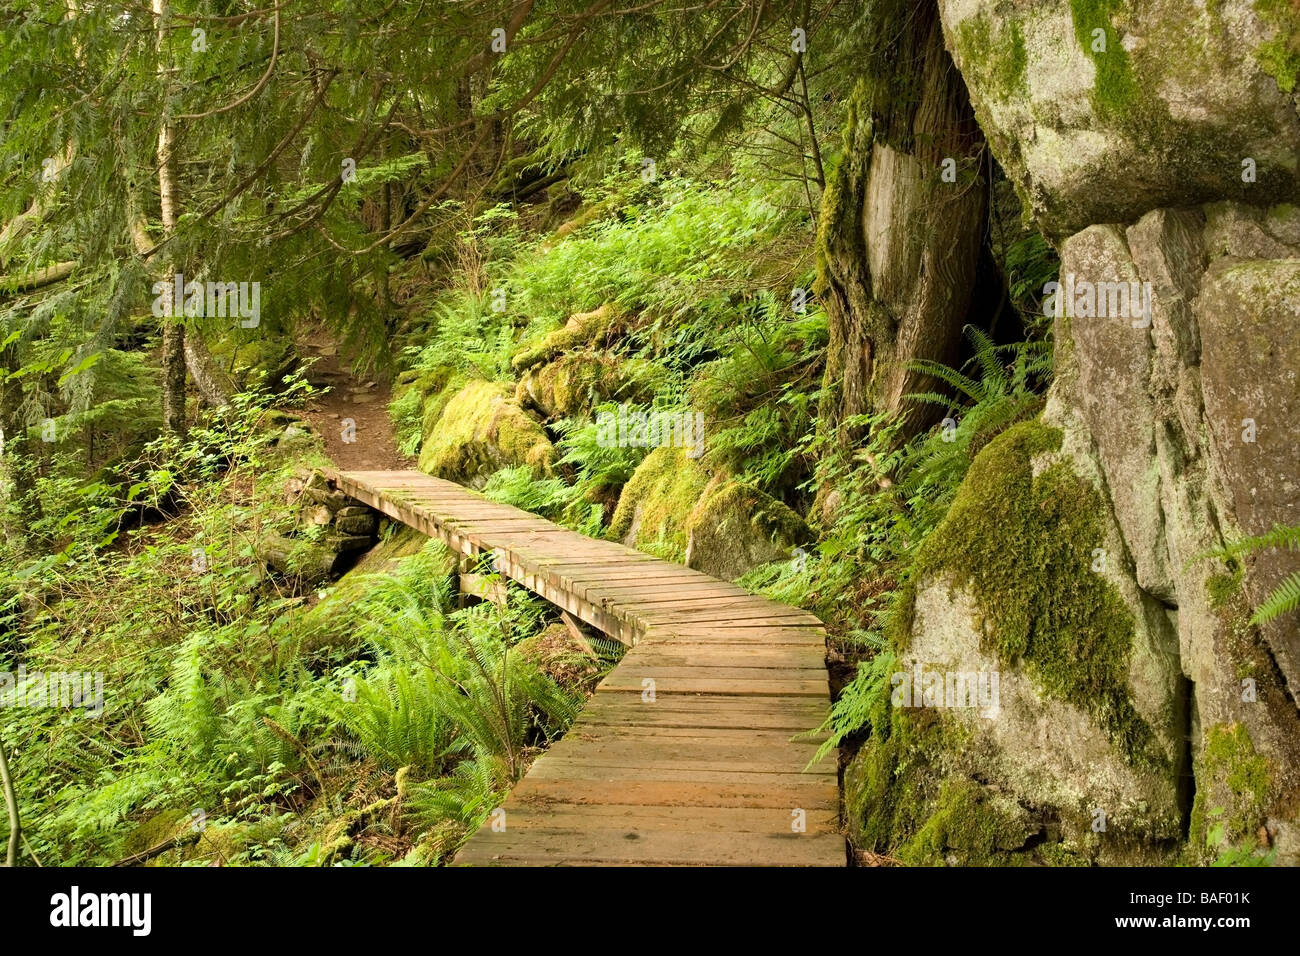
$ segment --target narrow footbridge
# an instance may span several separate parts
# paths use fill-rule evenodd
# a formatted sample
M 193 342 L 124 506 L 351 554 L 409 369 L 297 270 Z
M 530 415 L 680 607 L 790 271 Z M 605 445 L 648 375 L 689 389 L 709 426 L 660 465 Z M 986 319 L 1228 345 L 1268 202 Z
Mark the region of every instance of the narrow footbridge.
M 821 724 L 829 708 L 824 628 L 812 614 L 756 596 L 725 582 L 613 542 L 593 539 L 508 505 L 488 500 L 462 486 L 415 471 L 333 472 L 326 476 L 342 492 L 446 544 L 468 559 L 491 553 L 496 570 L 630 648 L 562 738 L 536 760 L 498 814 L 464 845 L 455 862 L 484 865 L 845 865 L 845 843 L 838 831 L 838 783 L 834 757 L 809 766 L 819 742 L 802 735 Z

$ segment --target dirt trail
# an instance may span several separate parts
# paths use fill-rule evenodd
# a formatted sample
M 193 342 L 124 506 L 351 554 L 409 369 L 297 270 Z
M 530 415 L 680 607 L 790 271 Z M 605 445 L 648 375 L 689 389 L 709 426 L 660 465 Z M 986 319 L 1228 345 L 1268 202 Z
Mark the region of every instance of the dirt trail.
M 323 438 L 327 455 L 340 470 L 398 470 L 416 467 L 414 458 L 402 454 L 397 448 L 393 425 L 386 411 L 391 395 L 390 385 L 377 379 L 357 380 L 339 358 L 337 345 L 325 332 L 314 332 L 298 342 L 298 350 L 304 359 L 317 358 L 306 377 L 316 389 L 329 388 L 328 393 L 315 396 L 302 414 Z

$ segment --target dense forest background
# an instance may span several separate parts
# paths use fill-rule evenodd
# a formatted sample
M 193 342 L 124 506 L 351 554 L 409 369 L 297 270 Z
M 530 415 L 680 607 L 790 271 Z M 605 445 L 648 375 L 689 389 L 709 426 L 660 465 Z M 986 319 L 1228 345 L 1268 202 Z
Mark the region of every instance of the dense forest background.
M 465 601 L 444 547 L 339 499 L 311 477 L 313 467 L 420 468 L 597 537 L 616 539 L 815 612 L 828 624 L 834 707 L 825 748 L 841 753 L 845 832 L 860 864 L 1295 863 L 1300 860 L 1300 514 L 1300 209 L 1300 9 L 1291 0 L 986 2 L 950 0 L 461 3 L 13 0 L 0 8 L 0 693 L 34 692 L 47 673 L 99 675 L 97 705 L 0 706 L 0 751 L 9 864 L 427 865 L 447 862 L 575 714 L 622 648 L 597 636 L 579 643 L 547 604 L 511 584 L 506 601 Z M 916 665 L 1001 672 L 999 717 L 891 705 L 891 676 Z M 703 425 L 692 447 L 606 441 L 601 416 L 682 415 Z M 1140 289 L 1117 314 L 1078 282 Z

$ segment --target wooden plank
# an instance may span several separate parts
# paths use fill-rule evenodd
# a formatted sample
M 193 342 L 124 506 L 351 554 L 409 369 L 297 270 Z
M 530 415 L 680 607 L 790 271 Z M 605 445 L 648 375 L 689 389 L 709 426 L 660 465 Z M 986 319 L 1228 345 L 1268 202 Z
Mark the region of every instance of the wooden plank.
M 654 679 L 656 696 L 676 694 L 712 694 L 741 696 L 798 697 L 826 697 L 828 693 L 827 680 L 823 677 L 816 680 L 777 680 L 712 678 L 701 676 L 697 677 L 666 677 Z M 598 690 L 642 693 L 646 688 L 640 676 L 620 674 L 617 668 L 598 685 Z
M 712 737 L 637 737 L 585 740 L 578 746 L 556 749 L 538 759 L 537 764 L 549 757 L 548 770 L 554 774 L 574 767 L 645 768 L 651 766 L 658 770 L 684 769 L 753 772 L 788 772 L 793 767 L 806 774 L 837 775 L 837 761 L 827 758 L 812 764 L 817 748 L 814 743 L 768 742 L 760 749 L 753 742 L 733 741 L 718 742 Z
M 825 780 L 813 786 L 802 780 L 792 784 L 775 781 L 768 775 L 753 783 L 736 781 L 704 783 L 620 779 L 616 780 L 567 778 L 547 779 L 526 776 L 515 788 L 507 805 L 507 814 L 511 805 L 526 807 L 561 802 L 578 805 L 646 805 L 738 808 L 742 807 L 757 808 L 824 810 L 838 813 L 839 801 L 838 787 Z
M 506 814 L 506 831 L 550 827 L 596 829 L 645 832 L 655 830 L 734 833 L 791 833 L 795 817 L 789 808 L 665 806 L 651 805 L 609 805 L 553 802 L 525 804 Z M 803 822 L 809 835 L 839 832 L 839 814 L 834 809 L 804 810 Z
M 759 644 L 743 645 L 712 643 L 670 643 L 641 641 L 635 649 L 635 663 L 659 666 L 723 666 L 825 668 L 825 652 L 823 648 L 806 645 L 773 645 Z
M 829 834 L 732 833 L 667 831 L 633 831 L 634 839 L 619 831 L 551 828 L 512 831 L 497 833 L 486 829 L 457 858 L 456 863 L 507 863 L 539 865 L 602 863 L 630 863 L 643 865 L 806 866 L 845 866 L 843 837 Z

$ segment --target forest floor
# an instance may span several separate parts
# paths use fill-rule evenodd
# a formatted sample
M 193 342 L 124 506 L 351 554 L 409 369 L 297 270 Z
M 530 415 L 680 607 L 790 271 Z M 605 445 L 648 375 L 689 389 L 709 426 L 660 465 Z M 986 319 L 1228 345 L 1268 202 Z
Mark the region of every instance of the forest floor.
M 338 343 L 324 331 L 318 330 L 305 335 L 296 345 L 304 360 L 314 360 L 307 375 L 309 383 L 318 391 L 303 411 L 303 415 L 323 440 L 327 455 L 340 470 L 400 470 L 415 468 L 415 458 L 401 454 L 397 446 L 393 424 L 387 412 L 391 394 L 390 384 L 378 378 L 359 378 L 354 375 L 352 367 L 341 355 Z M 346 426 L 350 421 L 354 427 L 350 432 Z

